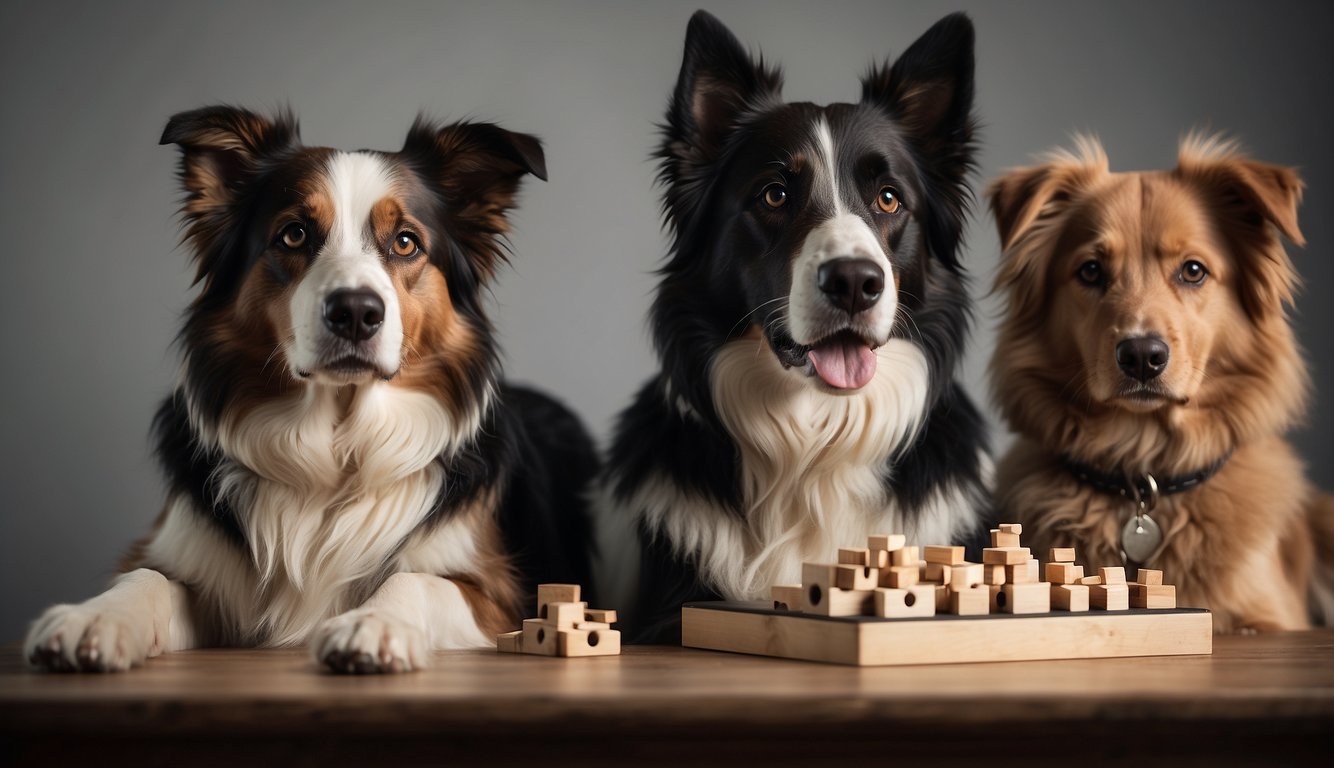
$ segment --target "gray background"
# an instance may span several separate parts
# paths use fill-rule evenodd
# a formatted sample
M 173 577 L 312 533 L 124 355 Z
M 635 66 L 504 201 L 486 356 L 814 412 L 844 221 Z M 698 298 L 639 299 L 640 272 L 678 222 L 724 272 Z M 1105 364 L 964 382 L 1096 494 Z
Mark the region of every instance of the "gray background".
M 257 2 L 5 2 L 0 7 L 0 398 L 0 643 L 20 638 L 26 622 L 48 603 L 85 599 L 103 586 L 123 548 L 147 528 L 160 506 L 162 487 L 145 438 L 153 409 L 172 381 L 177 359 L 170 342 L 190 293 L 187 254 L 177 247 L 175 151 L 155 144 L 169 114 L 222 100 L 261 109 L 291 103 L 311 144 L 395 149 L 416 112 L 491 119 L 545 138 L 551 182 L 526 187 L 513 241 L 516 258 L 494 294 L 509 373 L 563 395 L 604 439 L 615 414 L 652 368 L 643 319 L 664 244 L 649 154 L 678 67 L 686 21 L 699 2 Z M 1334 4 L 1319 2 L 820 2 L 709 2 L 708 6 L 748 44 L 786 66 L 789 99 L 825 102 L 855 99 L 867 63 L 901 51 L 943 13 L 963 8 L 978 25 L 978 111 L 985 125 L 977 186 L 1081 130 L 1101 134 L 1116 169 L 1159 168 L 1173 163 L 1177 138 L 1193 126 L 1227 129 L 1264 160 L 1300 166 L 1309 188 L 1300 220 L 1310 245 L 1292 253 L 1307 282 L 1295 317 L 1322 392 L 1334 385 L 1329 244 L 1334 233 L 1334 166 L 1330 92 Z M 1308 427 L 1293 435 L 1319 483 L 1330 489 L 1334 404 L 1319 398 Z M 979 297 L 990 283 L 999 248 L 989 221 L 980 216 L 971 227 L 966 256 Z M 963 376 L 981 402 L 996 307 L 984 299 Z

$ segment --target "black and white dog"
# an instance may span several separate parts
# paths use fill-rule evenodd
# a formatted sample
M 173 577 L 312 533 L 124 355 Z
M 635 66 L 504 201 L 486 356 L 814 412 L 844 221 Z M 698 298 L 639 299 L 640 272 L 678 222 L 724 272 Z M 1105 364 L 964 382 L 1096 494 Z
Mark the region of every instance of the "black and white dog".
M 607 562 L 639 577 L 606 580 L 636 586 L 632 618 L 638 640 L 668 640 L 679 632 L 678 607 L 689 599 L 765 599 L 772 584 L 798 582 L 802 560 L 829 560 L 836 547 L 853 545 L 875 531 L 901 531 L 917 542 L 965 541 L 981 531 L 990 468 L 982 417 L 954 379 L 971 316 L 958 251 L 970 192 L 965 180 L 973 165 L 973 26 L 963 14 L 943 18 L 893 63 L 865 76 L 859 104 L 783 103 L 780 72 L 752 60 L 727 28 L 703 11 L 690 20 L 682 66 L 658 154 L 673 245 L 652 307 L 651 324 L 662 367 L 621 416 L 608 461 L 607 541 L 619 526 L 637 529 L 639 564 Z

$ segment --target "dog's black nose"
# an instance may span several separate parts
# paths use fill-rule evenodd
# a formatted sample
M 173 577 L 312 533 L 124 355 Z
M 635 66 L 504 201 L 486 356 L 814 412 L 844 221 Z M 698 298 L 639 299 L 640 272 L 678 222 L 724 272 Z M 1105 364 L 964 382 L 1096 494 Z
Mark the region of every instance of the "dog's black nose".
M 832 260 L 820 266 L 817 273 L 817 285 L 831 303 L 853 315 L 868 309 L 877 302 L 884 290 L 884 272 L 876 263 L 868 259 L 841 258 Z
M 356 342 L 371 338 L 377 333 L 383 322 L 385 310 L 384 303 L 378 294 L 368 289 L 342 289 L 334 292 L 327 296 L 324 303 L 323 314 L 326 327 L 337 336 Z
M 1125 374 L 1141 382 L 1146 382 L 1159 376 L 1167 367 L 1170 355 L 1170 347 L 1161 339 L 1151 336 L 1143 336 L 1124 339 L 1116 345 L 1115 356 L 1117 364 Z

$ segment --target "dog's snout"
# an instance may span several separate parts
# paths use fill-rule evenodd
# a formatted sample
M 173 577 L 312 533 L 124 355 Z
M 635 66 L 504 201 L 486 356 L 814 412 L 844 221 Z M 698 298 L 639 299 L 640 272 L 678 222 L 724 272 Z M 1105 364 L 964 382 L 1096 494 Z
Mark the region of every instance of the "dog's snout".
M 363 341 L 372 337 L 377 333 L 384 321 L 385 307 L 383 300 L 376 292 L 368 289 L 342 289 L 329 294 L 324 301 L 323 314 L 326 327 L 337 336 L 355 342 Z
M 829 261 L 819 267 L 817 274 L 817 285 L 833 305 L 854 315 L 870 308 L 876 304 L 884 290 L 884 273 L 880 266 L 868 259 L 854 258 L 841 258 Z
M 1159 376 L 1167 367 L 1170 355 L 1170 347 L 1162 339 L 1152 336 L 1125 338 L 1116 345 L 1115 358 L 1120 369 L 1128 376 L 1144 383 Z

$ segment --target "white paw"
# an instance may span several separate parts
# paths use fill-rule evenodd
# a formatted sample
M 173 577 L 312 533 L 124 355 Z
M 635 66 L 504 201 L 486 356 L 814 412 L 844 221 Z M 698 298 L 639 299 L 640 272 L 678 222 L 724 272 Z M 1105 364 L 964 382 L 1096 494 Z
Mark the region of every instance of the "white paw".
M 79 605 L 58 605 L 49 609 L 32 625 L 24 645 L 24 656 L 35 667 L 51 671 L 82 671 L 97 672 L 124 671 L 159 653 L 152 621 L 135 621 L 132 616 L 83 604 Z
M 403 621 L 376 610 L 363 608 L 350 611 L 328 620 L 316 629 L 311 640 L 311 646 L 315 659 L 337 672 L 356 674 L 405 672 L 423 668 L 429 664 L 429 645 L 425 636 L 419 629 Z

